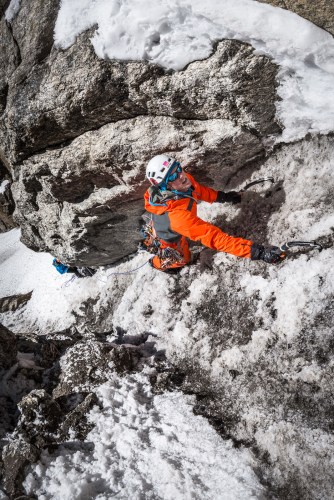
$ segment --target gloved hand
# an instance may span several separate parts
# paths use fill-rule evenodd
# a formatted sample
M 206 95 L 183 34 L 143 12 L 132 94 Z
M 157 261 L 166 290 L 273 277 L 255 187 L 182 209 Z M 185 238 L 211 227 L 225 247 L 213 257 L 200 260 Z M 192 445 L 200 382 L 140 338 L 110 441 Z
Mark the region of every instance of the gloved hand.
M 276 246 L 271 246 L 265 247 L 259 244 L 253 243 L 251 247 L 251 260 L 262 260 L 267 263 L 274 264 L 278 263 L 285 258 L 285 254 Z
M 220 203 L 229 202 L 233 204 L 236 204 L 241 202 L 241 195 L 239 192 L 233 191 L 228 192 L 218 191 L 218 195 L 216 201 L 216 202 Z

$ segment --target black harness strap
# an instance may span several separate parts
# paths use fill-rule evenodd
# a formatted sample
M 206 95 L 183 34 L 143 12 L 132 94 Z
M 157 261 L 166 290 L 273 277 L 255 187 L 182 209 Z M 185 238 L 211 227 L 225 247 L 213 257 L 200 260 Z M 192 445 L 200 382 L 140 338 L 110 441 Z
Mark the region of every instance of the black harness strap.
M 191 211 L 194 203 L 194 199 L 192 198 L 190 198 L 189 203 L 187 209 L 187 211 Z

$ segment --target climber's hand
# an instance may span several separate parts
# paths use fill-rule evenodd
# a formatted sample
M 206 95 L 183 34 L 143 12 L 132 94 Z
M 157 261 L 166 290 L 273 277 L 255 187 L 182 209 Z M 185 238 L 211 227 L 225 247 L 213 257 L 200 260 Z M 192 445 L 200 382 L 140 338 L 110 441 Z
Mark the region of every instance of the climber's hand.
M 285 258 L 285 253 L 281 251 L 279 247 L 275 246 L 271 246 L 265 247 L 259 244 L 253 243 L 251 247 L 251 260 L 262 260 L 267 263 L 275 264 L 281 261 Z
M 241 193 L 234 191 L 227 192 L 219 191 L 218 190 L 218 195 L 216 201 L 216 202 L 221 203 L 230 202 L 228 203 L 236 204 L 241 202 Z

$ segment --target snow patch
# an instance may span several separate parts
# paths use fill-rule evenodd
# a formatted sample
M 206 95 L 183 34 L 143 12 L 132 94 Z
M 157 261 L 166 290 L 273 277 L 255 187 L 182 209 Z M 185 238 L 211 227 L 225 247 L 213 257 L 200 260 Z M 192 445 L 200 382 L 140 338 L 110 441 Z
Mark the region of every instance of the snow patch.
M 5 13 L 5 18 L 7 22 L 11 23 L 19 12 L 21 0 L 11 0 L 10 4 Z
M 0 194 L 2 194 L 6 191 L 6 187 L 10 184 L 10 181 L 8 180 L 3 180 L 1 184 L 0 185 Z
M 80 0 L 62 0 L 55 28 L 55 43 L 58 48 L 66 49 L 74 43 L 77 36 L 85 30 L 97 26 L 91 41 L 98 56 L 105 59 L 132 60 L 146 60 L 169 69 L 180 70 L 193 61 L 206 58 L 212 53 L 214 42 L 223 39 L 235 39 L 249 43 L 256 49 L 256 53 L 270 57 L 280 66 L 278 94 L 282 100 L 276 103 L 277 117 L 285 127 L 280 141 L 287 142 L 302 138 L 308 133 L 327 133 L 334 129 L 334 99 L 329 99 L 334 85 L 334 41 L 331 35 L 308 21 L 291 12 L 252 0 L 207 0 L 193 0 L 187 4 L 181 4 L 176 0 L 168 0 L 159 4 L 152 0 Z
M 230 500 L 255 499 L 260 497 L 263 490 L 253 471 L 254 460 L 247 449 L 234 449 L 231 441 L 223 441 L 205 419 L 192 413 L 194 398 L 180 393 L 166 393 L 159 396 L 152 394 L 148 372 L 120 378 L 115 373 L 108 382 L 99 387 L 97 392 L 102 408 L 94 407 L 89 416 L 89 421 L 95 425 L 83 443 L 77 442 L 64 444 L 54 453 L 43 452 L 40 462 L 30 467 L 30 472 L 26 478 L 24 485 L 27 494 L 33 493 L 42 499 L 67 500 L 74 498 L 93 498 L 106 499 L 116 495 L 119 499 L 137 498 L 173 500 L 177 498 L 200 498 L 204 500 L 215 498 Z

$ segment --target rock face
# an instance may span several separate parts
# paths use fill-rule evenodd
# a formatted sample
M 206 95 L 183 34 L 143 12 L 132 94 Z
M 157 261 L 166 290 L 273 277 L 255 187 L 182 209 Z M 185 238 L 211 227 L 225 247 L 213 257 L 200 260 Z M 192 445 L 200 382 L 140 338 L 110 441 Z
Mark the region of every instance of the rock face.
M 0 326 L 1 364 L 0 406 L 2 462 L 6 490 L 11 497 L 20 496 L 24 466 L 37 460 L 42 450 L 70 439 L 84 439 L 91 427 L 86 413 L 98 403 L 93 391 L 114 371 L 125 373 L 139 369 L 144 362 L 140 338 L 152 346 L 157 341 L 175 365 L 173 369 L 160 371 L 152 377 L 156 392 L 175 387 L 197 394 L 196 413 L 207 416 L 224 436 L 252 447 L 261 459 L 261 476 L 276 498 L 317 498 L 317 490 L 330 497 L 332 486 L 333 423 L 332 391 L 332 307 L 316 304 L 318 313 L 310 322 L 308 304 L 299 312 L 297 299 L 292 301 L 298 312 L 293 341 L 287 337 L 285 322 L 294 320 L 278 312 L 278 302 L 283 300 L 281 291 L 297 267 L 279 276 L 261 263 L 232 262 L 224 255 L 218 263 L 209 254 L 197 266 L 186 268 L 178 278 L 147 274 L 108 287 L 110 298 L 98 296 L 82 304 L 81 331 L 114 327 L 124 339 L 138 336 L 137 346 L 116 345 L 92 334 L 86 339 L 72 331 L 43 337 L 22 335 L 17 338 L 8 330 Z M 176 74 L 146 63 L 103 61 L 96 58 L 86 32 L 65 52 L 52 47 L 52 33 L 58 6 L 54 0 L 21 0 L 21 10 L 11 25 L 0 19 L 0 164 L 14 180 L 13 193 L 23 241 L 34 250 L 47 250 L 68 263 L 97 266 L 114 262 L 136 249 L 145 183 L 144 178 L 145 164 L 151 156 L 166 151 L 177 156 L 198 178 L 218 188 L 235 187 L 263 163 L 272 136 L 280 131 L 275 119 L 276 67 L 266 57 L 255 55 L 250 46 L 234 41 L 221 41 L 207 60 L 193 63 Z M 287 236 L 291 226 L 280 210 L 286 202 L 288 189 L 283 180 L 270 189 L 245 194 L 240 210 L 214 222 L 226 231 L 263 242 Z M 283 163 L 296 145 L 291 145 L 278 151 L 268 169 L 281 179 L 283 173 L 290 186 L 305 176 L 311 187 L 307 197 L 295 200 L 290 189 L 291 217 L 295 217 L 307 207 L 308 222 L 320 207 L 330 223 L 333 186 L 324 178 L 329 191 L 319 199 L 303 156 L 295 152 L 293 162 Z M 321 173 L 331 155 L 321 155 L 326 148 L 333 150 L 331 137 L 312 142 L 313 155 L 322 158 L 314 171 Z M 14 310 L 30 297 L 4 297 L 0 304 L 2 311 Z M 315 284 L 312 275 L 305 286 L 313 287 L 320 298 L 329 285 L 326 272 Z M 311 2 L 298 3 L 285 1 L 283 7 L 306 10 L 311 13 Z M 6 187 L 3 212 L 11 216 L 10 191 Z M 326 249 L 334 242 L 329 230 L 321 239 Z M 307 275 L 309 257 L 306 252 L 302 264 Z M 329 18 L 318 21 L 332 30 Z M 0 14 L 9 4 L 0 0 Z M 325 269 L 323 253 L 317 264 Z M 298 146 L 307 153 L 307 140 Z M 8 432 L 13 432 L 10 444 L 5 439 Z M 158 301 L 163 282 L 166 286 Z M 198 276 L 200 266 L 205 277 Z M 323 6 L 332 11 L 328 1 Z
M 1 347 L 0 354 L 0 370 L 6 370 L 12 366 L 15 363 L 17 354 L 17 341 L 15 335 L 2 325 L 0 323 L 0 343 Z
M 197 394 L 196 413 L 206 416 L 224 437 L 232 438 L 235 444 L 250 446 L 260 461 L 260 476 L 275 499 L 331 498 L 334 478 L 331 458 L 334 452 L 333 427 L 333 358 L 334 345 L 332 332 L 333 314 L 333 251 L 334 237 L 332 220 L 334 179 L 332 173 L 334 137 L 330 135 L 305 139 L 295 144 L 282 145 L 260 168 L 259 177 L 270 175 L 281 180 L 273 185 L 269 183 L 254 187 L 244 194 L 242 202 L 238 207 L 221 207 L 221 216 L 213 216 L 213 223 L 232 234 L 272 244 L 299 239 L 315 239 L 325 247 L 322 251 L 306 249 L 291 254 L 287 260 L 278 266 L 238 259 L 221 253 L 186 268 L 177 276 L 159 275 L 148 269 L 132 278 L 124 288 L 119 289 L 119 283 L 109 285 L 108 294 L 111 298 L 109 309 L 104 298 L 94 297 L 95 324 L 104 325 L 110 332 L 110 325 L 123 336 L 151 332 L 147 342 L 155 342 L 156 348 L 166 352 L 167 359 L 172 363 L 181 390 Z M 156 377 L 156 391 L 168 388 L 170 377 L 165 373 Z
M 2 382 L 0 386 L 0 448 L 1 452 L 0 465 L 5 491 L 12 498 L 23 494 L 22 483 L 26 466 L 36 461 L 44 449 L 69 440 L 84 440 L 93 425 L 87 420 L 87 414 L 99 402 L 93 390 L 115 371 L 123 374 L 132 372 L 144 365 L 139 361 L 144 357 L 136 345 L 118 345 L 100 341 L 90 332 L 90 338 L 82 342 L 75 331 L 37 337 L 33 335 L 21 335 L 17 338 L 13 333 L 0 325 L 0 339 L 1 343 L 0 360 L 0 373 Z M 7 435 L 12 432 L 10 442 Z
M 3 313 L 9 311 L 15 311 L 21 307 L 22 307 L 30 300 L 32 293 L 33 292 L 30 292 L 26 294 L 20 294 L 12 296 L 4 297 L 0 298 L 0 313 Z
M 319 0 L 315 2 L 312 0 L 258 0 L 263 3 L 268 3 L 274 6 L 289 10 L 310 21 L 334 35 L 334 3 L 330 0 Z
M 221 187 L 243 168 L 245 173 L 251 171 L 264 157 L 268 140 L 281 130 L 275 120 L 276 80 L 277 67 L 266 57 L 255 55 L 252 48 L 246 44 L 228 40 L 218 43 L 213 55 L 206 60 L 191 63 L 185 70 L 173 73 L 148 63 L 105 61 L 97 58 L 89 40 L 89 32 L 79 36 L 75 44 L 64 52 L 52 47 L 52 34 L 59 2 L 37 0 L 23 1 L 18 14 L 9 24 L 2 19 L 0 29 L 4 45 L 0 60 L 0 67 L 5 68 L 0 85 L 0 158 L 14 174 L 13 192 L 16 205 L 15 219 L 20 223 L 24 243 L 36 250 L 47 250 L 68 263 L 96 266 L 114 262 L 135 250 L 139 239 L 138 229 L 143 208 L 142 197 L 145 188 L 144 175 L 147 159 L 163 151 L 170 152 L 192 167 L 196 177 Z M 34 23 L 37 13 L 40 23 Z
M 23 440 L 20 439 L 7 445 L 6 446 L 3 451 L 3 472 L 4 478 L 3 485 L 6 491 L 12 499 L 19 495 L 23 495 L 21 484 L 24 477 L 24 468 L 38 459 L 39 453 L 37 448 Z
M 12 195 L 11 189 L 11 185 L 12 179 L 10 174 L 0 160 L 0 233 L 11 229 L 16 226 L 16 225 L 13 219 L 13 213 L 15 209 L 15 204 Z
M 174 117 L 191 120 L 217 118 L 231 119 L 238 124 L 252 129 L 261 135 L 278 132 L 278 128 L 273 119 L 275 114 L 274 101 L 276 67 L 266 57 L 254 56 L 252 47 L 233 41 L 220 42 L 213 56 L 206 60 L 190 64 L 187 69 L 170 75 L 165 73 L 162 69 L 146 63 L 107 62 L 97 58 L 86 34 L 82 34 L 73 46 L 65 51 L 52 50 L 50 55 L 43 63 L 34 65 L 29 76 L 22 81 L 18 77 L 22 64 L 13 77 L 8 95 L 7 108 L 2 119 L 6 144 L 6 156 L 14 163 L 42 149 L 74 138 L 86 131 L 98 128 L 107 123 L 145 115 Z M 261 100 L 257 93 L 261 87 Z
M 140 117 L 106 125 L 97 131 L 85 133 L 60 150 L 54 150 L 33 156 L 22 163 L 18 179 L 14 186 L 13 191 L 17 204 L 16 218 L 23 230 L 23 240 L 28 246 L 51 251 L 62 260 L 91 265 L 106 264 L 136 250 L 140 237 L 139 229 L 143 207 L 142 196 L 147 186 L 144 180 L 143 166 L 156 151 L 182 151 L 179 156 L 207 179 L 212 184 L 219 186 L 225 185 L 237 170 L 247 163 L 249 158 L 262 158 L 263 146 L 260 140 L 247 130 L 222 119 L 188 121 L 165 117 Z
M 12 215 L 14 211 L 15 207 L 9 183 L 5 185 L 3 192 L 0 192 L 0 233 L 11 229 L 17 226 L 13 219 Z

